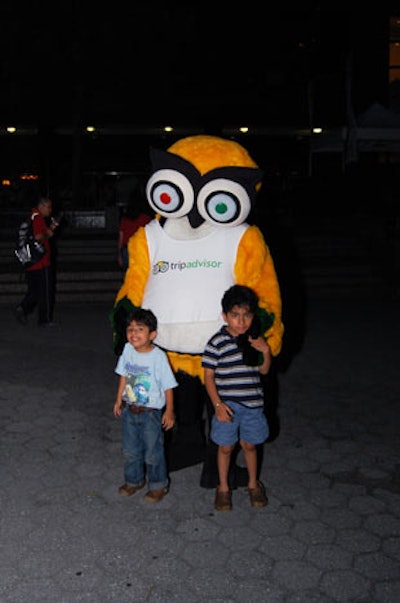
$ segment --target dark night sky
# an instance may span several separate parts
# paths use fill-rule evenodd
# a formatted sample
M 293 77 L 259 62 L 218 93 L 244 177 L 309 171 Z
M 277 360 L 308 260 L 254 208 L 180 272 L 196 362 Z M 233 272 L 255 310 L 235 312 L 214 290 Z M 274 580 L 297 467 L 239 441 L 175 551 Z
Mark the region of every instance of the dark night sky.
M 348 50 L 353 48 L 357 74 L 354 79 L 357 93 L 353 97 L 356 112 L 360 113 L 376 101 L 383 101 L 387 77 L 387 45 L 383 36 L 387 15 L 385 3 L 372 10 L 317 10 L 324 2 L 295 2 L 295 10 L 269 11 L 253 1 L 239 7 L 219 2 L 217 13 L 200 3 L 140 1 L 118 1 L 103 6 L 78 0 L 57 2 L 44 6 L 40 2 L 3 0 L 0 5 L 0 122 L 41 126 L 43 132 L 50 131 L 52 126 L 94 125 L 119 124 L 123 126 L 194 126 L 216 134 L 220 127 L 232 125 L 308 127 L 311 108 L 318 125 L 342 126 L 346 121 L 346 99 L 344 89 L 344 65 Z M 131 165 L 132 139 L 113 142 L 107 137 L 108 156 L 127 155 Z M 103 140 L 93 141 L 90 152 L 96 160 L 103 152 Z M 269 156 L 280 157 L 272 142 Z M 308 83 L 314 80 L 311 107 Z
M 229 125 L 309 127 L 310 107 L 315 110 L 315 123 L 340 128 L 346 121 L 346 101 L 344 85 L 344 66 L 349 51 L 353 49 L 355 70 L 353 99 L 356 113 L 360 114 L 375 102 L 384 102 L 387 85 L 387 43 L 388 3 L 382 2 L 372 10 L 356 8 L 325 10 L 326 2 L 292 2 L 289 10 L 273 11 L 258 2 L 248 2 L 238 7 L 231 3 L 217 2 L 211 7 L 195 2 L 118 1 L 105 5 L 74 0 L 50 3 L 16 0 L 3 0 L 0 4 L 0 125 L 32 125 L 41 127 L 39 140 L 51 139 L 52 126 L 112 125 L 195 126 L 210 132 Z M 86 171 L 142 168 L 152 140 L 145 137 L 86 137 L 82 151 Z M 255 136 L 248 146 L 250 153 L 271 173 L 298 168 L 298 140 L 286 142 L 279 149 L 275 139 Z M 24 171 L 36 168 L 40 153 L 46 154 L 46 148 L 37 150 L 38 141 L 30 136 L 14 145 L 4 135 L 2 142 L 3 168 Z M 64 180 L 69 180 L 71 172 L 71 145 L 63 138 L 54 161 Z M 313 82 L 311 107 L 309 82 Z
M 350 13 L 345 19 L 337 12 L 327 19 L 311 9 L 316 2 L 296 3 L 296 11 L 265 12 L 259 3 L 249 2 L 244 6 L 220 3 L 218 14 L 198 3 L 136 2 L 114 2 L 112 6 L 96 4 L 96 10 L 82 2 L 58 2 L 45 6 L 17 0 L 3 3 L 0 9 L 1 29 L 2 90 L 0 94 L 2 113 L 5 118 L 16 117 L 27 121 L 51 123 L 67 122 L 79 118 L 78 107 L 84 120 L 92 118 L 109 123 L 121 122 L 136 123 L 173 119 L 192 120 L 249 119 L 270 121 L 304 119 L 307 114 L 307 91 L 304 83 L 312 72 L 321 70 L 321 60 L 323 55 L 325 86 L 331 95 L 335 91 L 334 78 L 343 67 L 343 51 L 353 17 Z

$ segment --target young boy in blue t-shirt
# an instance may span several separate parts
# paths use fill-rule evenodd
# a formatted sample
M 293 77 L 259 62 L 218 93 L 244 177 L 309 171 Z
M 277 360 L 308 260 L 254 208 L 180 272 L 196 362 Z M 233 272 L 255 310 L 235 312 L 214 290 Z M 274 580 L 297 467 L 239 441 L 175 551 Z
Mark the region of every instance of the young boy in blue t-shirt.
M 128 316 L 126 333 L 127 341 L 119 358 L 115 371 L 119 376 L 119 384 L 113 410 L 115 417 L 122 417 L 122 441 L 125 483 L 118 490 L 121 495 L 130 496 L 143 488 L 147 478 L 148 491 L 143 499 L 147 502 L 160 502 L 168 491 L 168 479 L 164 445 L 163 429 L 168 430 L 172 428 L 175 422 L 173 400 L 173 389 L 178 385 L 168 360 L 167 354 L 153 343 L 157 333 L 157 319 L 151 310 L 137 309 Z

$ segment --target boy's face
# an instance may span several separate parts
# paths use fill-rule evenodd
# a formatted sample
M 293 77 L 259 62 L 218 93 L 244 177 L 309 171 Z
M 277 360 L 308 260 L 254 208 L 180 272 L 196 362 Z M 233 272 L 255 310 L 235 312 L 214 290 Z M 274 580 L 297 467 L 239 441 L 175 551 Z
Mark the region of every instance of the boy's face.
M 126 334 L 127 340 L 137 351 L 146 351 L 151 345 L 157 333 L 156 331 L 150 331 L 149 327 L 141 323 L 135 322 L 137 321 L 132 321 L 128 326 L 126 330 Z
M 227 325 L 227 329 L 230 334 L 234 337 L 244 334 L 250 327 L 255 313 L 250 312 L 248 306 L 241 306 L 235 305 L 226 313 L 222 313 L 222 316 Z

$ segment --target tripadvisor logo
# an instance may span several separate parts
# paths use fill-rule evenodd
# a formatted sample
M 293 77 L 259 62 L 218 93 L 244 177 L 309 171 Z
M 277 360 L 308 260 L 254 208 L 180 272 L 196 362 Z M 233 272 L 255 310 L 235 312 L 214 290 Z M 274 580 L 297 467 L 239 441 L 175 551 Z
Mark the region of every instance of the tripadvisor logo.
M 175 262 L 169 262 L 160 260 L 154 264 L 152 270 L 153 274 L 164 273 L 177 270 L 180 271 L 190 269 L 197 269 L 212 268 L 210 269 L 220 268 L 223 262 L 219 260 L 206 260 L 208 259 L 201 260 L 197 259 L 195 260 L 183 262 L 179 261 Z

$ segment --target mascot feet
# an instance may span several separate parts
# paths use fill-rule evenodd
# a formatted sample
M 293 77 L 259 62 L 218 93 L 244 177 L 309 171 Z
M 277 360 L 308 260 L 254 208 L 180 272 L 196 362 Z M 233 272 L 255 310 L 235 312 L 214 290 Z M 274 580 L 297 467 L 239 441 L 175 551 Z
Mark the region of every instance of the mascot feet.
M 200 425 L 186 425 L 178 426 L 165 433 L 165 448 L 168 471 L 173 472 L 187 467 L 196 465 L 203 462 L 205 458 L 206 442 L 205 443 L 204 428 Z

